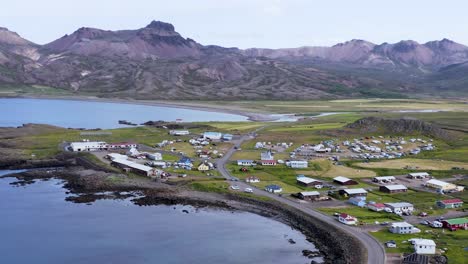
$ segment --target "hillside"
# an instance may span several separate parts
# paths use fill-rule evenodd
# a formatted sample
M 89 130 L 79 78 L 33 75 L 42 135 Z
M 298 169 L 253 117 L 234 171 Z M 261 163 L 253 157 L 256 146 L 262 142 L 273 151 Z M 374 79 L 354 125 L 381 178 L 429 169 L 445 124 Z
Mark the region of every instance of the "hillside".
M 287 49 L 250 49 L 244 50 L 202 44 L 180 35 L 171 24 L 158 21 L 153 21 L 145 27 L 140 29 L 111 31 L 92 28 L 81 28 L 70 34 L 44 45 L 38 45 L 5 28 L 0 28 L 0 87 L 43 85 L 63 89 L 76 94 L 90 94 L 106 97 L 157 99 L 304 99 L 363 97 L 406 97 L 413 94 L 420 96 L 431 95 L 443 96 L 466 95 L 468 81 L 464 75 L 468 58 L 468 47 L 446 39 L 422 44 L 412 41 L 403 41 L 393 44 L 384 43 L 379 45 L 362 40 L 353 40 L 330 47 L 307 47 Z

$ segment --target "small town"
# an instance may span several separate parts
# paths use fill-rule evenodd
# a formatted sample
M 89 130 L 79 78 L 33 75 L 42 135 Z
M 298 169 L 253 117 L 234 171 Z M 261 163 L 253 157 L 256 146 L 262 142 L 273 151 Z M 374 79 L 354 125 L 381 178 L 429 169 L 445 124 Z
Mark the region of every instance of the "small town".
M 434 151 L 438 147 L 432 138 L 367 136 L 350 140 L 326 140 L 318 142 L 285 142 L 257 141 L 260 137 L 255 130 L 243 135 L 213 131 L 168 130 L 162 141 L 153 145 L 147 145 L 136 142 L 109 143 L 87 139 L 66 144 L 65 149 L 72 152 L 91 152 L 102 162 L 128 173 L 142 175 L 161 182 L 187 180 L 216 186 L 227 192 L 274 196 L 307 206 L 333 218 L 342 225 L 354 226 L 376 236 L 389 252 L 404 251 L 403 257 L 395 257 L 405 263 L 428 263 L 428 256 L 442 254 L 451 249 L 429 238 L 442 232 L 468 232 L 468 219 L 463 196 L 465 185 L 456 183 L 467 176 L 459 175 L 443 178 L 433 176 L 430 172 L 422 171 L 414 165 L 407 165 L 401 169 L 416 171 L 396 175 L 372 176 L 364 169 L 378 160 L 396 161 L 404 157 L 414 159 L 422 152 Z M 318 174 L 324 164 L 338 168 L 347 168 L 341 173 L 322 175 Z M 361 169 L 350 169 L 344 162 L 358 159 Z M 226 179 L 228 184 L 224 184 L 218 179 Z M 454 166 L 453 170 L 464 170 Z

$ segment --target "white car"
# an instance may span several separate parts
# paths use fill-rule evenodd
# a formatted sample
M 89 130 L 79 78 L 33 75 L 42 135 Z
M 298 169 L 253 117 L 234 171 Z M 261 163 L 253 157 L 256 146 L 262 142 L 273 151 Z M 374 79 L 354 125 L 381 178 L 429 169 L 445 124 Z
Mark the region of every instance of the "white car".
M 236 185 L 233 185 L 229 187 L 233 190 L 239 190 L 240 188 L 240 187 Z
M 245 191 L 247 193 L 253 193 L 253 189 L 251 188 L 245 188 L 244 192 Z
M 319 189 L 323 188 L 323 185 L 315 185 L 314 187 L 317 189 Z

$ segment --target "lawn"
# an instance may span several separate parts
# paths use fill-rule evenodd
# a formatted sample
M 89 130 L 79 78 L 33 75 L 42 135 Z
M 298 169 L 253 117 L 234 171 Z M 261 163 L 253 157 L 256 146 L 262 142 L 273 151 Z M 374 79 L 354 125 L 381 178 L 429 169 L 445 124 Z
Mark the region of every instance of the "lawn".
M 366 168 L 376 168 L 399 169 L 404 169 L 408 166 L 420 170 L 450 170 L 454 167 L 464 168 L 468 169 L 468 163 L 451 161 L 441 160 L 420 159 L 408 158 L 406 159 L 397 159 L 380 161 L 376 162 L 362 163 L 354 163 L 355 166 Z
M 447 251 L 443 254 L 448 257 L 448 263 L 465 263 L 466 259 L 468 259 L 468 251 L 464 250 L 464 248 L 468 247 L 468 232 L 461 230 L 453 232 L 443 229 L 434 229 L 423 226 L 416 226 L 423 231 L 417 234 L 394 234 L 389 232 L 386 228 L 377 232 L 371 232 L 370 234 L 377 238 L 377 239 L 383 243 L 390 240 L 394 240 L 397 244 L 397 248 L 386 248 L 386 252 L 391 253 L 410 253 L 414 252 L 414 249 L 410 242 L 403 243 L 412 238 L 420 238 L 431 239 L 435 241 L 437 250 L 447 248 Z
M 258 183 L 254 183 L 252 184 L 258 188 L 263 189 L 268 185 L 274 184 L 277 185 L 281 186 L 283 190 L 282 193 L 285 194 L 290 194 L 297 193 L 303 191 L 303 189 L 299 188 L 299 187 L 287 184 L 281 181 L 261 181 Z
M 298 170 L 297 173 L 306 175 L 313 176 L 328 178 L 333 178 L 337 176 L 344 176 L 350 178 L 368 178 L 376 176 L 376 174 L 374 171 L 355 168 L 348 167 L 344 165 L 334 165 L 330 160 L 324 159 L 319 159 L 311 161 L 309 164 L 313 168 L 314 164 L 318 164 L 315 167 L 319 166 L 322 170 Z

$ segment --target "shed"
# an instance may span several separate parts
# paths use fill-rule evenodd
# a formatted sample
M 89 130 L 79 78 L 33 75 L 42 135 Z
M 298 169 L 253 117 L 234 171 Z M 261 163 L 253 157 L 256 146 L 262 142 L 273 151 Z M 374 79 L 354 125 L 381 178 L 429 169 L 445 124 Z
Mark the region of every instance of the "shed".
M 356 185 L 359 183 L 354 180 L 350 179 L 346 177 L 340 176 L 333 178 L 333 181 L 336 183 L 343 185 Z
M 374 177 L 373 180 L 374 182 L 381 183 L 389 183 L 394 181 L 397 179 L 393 176 L 381 176 L 379 177 Z
M 444 220 L 442 221 L 443 227 L 445 227 L 453 231 L 460 229 L 468 230 L 468 218 L 464 217 L 466 218 L 457 218 Z
M 414 173 L 409 173 L 408 176 L 409 178 L 418 179 L 424 179 L 430 176 L 429 173 L 425 172 L 416 172 Z
M 304 177 L 296 177 L 297 184 L 307 187 L 319 185 L 322 185 L 322 182 L 318 180 L 311 178 L 303 176 Z
M 361 188 L 354 188 L 350 189 L 345 189 L 339 190 L 339 194 L 342 195 L 349 196 L 347 197 L 363 196 L 367 196 L 367 191 L 365 189 Z
M 407 187 L 403 185 L 397 184 L 398 185 L 394 185 L 380 186 L 379 190 L 382 192 L 391 193 L 407 192 L 408 188 Z
M 302 192 L 298 193 L 298 197 L 301 199 L 306 200 L 315 200 L 319 198 L 320 197 L 320 193 L 316 191 L 304 191 L 306 192 Z

